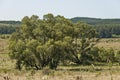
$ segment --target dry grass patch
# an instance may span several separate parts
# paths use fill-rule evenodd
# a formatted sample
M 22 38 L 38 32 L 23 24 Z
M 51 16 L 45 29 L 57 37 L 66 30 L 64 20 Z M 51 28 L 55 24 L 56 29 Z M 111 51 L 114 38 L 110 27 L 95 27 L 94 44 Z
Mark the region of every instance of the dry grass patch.
M 8 39 L 1 39 L 0 37 L 0 53 L 7 53 L 8 51 Z
M 105 38 L 107 39 L 102 39 L 98 42 L 96 46 L 101 47 L 103 47 L 107 49 L 109 48 L 113 48 L 115 50 L 120 50 L 120 38 L 107 38 L 109 39 Z

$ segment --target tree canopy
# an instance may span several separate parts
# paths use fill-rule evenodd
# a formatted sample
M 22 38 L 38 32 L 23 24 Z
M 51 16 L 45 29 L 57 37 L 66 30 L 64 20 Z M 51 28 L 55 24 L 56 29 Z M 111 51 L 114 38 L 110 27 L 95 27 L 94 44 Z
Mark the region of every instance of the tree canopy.
M 52 69 L 56 69 L 59 64 L 66 60 L 68 60 L 77 64 L 85 63 L 91 63 L 87 61 L 87 59 L 91 60 L 91 58 L 89 55 L 91 54 L 91 50 L 93 47 L 97 39 L 96 38 L 97 33 L 96 32 L 92 27 L 85 23 L 77 22 L 78 23 L 73 23 L 69 20 L 60 15 L 56 16 L 55 16 L 52 14 L 47 14 L 43 16 L 43 19 L 39 19 L 39 17 L 35 15 L 34 15 L 30 17 L 27 16 L 22 19 L 22 24 L 19 31 L 16 32 L 12 34 L 9 45 L 10 53 L 11 58 L 16 59 L 16 68 L 21 69 L 22 67 L 38 69 L 41 69 L 47 66 Z

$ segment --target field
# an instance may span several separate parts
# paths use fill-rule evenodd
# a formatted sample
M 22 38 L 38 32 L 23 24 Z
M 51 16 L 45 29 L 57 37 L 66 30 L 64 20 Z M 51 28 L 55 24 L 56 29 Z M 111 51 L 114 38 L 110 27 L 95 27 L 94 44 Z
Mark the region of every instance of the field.
M 113 48 L 115 50 L 120 50 L 120 38 L 107 38 L 109 39 L 105 38 L 107 39 L 102 39 L 98 42 L 100 43 L 97 43 L 98 48 L 99 47 L 103 47 L 107 49 L 109 48 Z
M 54 70 L 50 70 L 46 68 L 42 70 L 37 71 L 35 70 L 28 70 L 30 71 L 23 70 L 19 71 L 15 69 L 15 61 L 10 59 L 8 53 L 8 40 L 6 39 L 0 39 L 0 80 L 120 80 L 120 75 L 119 77 L 120 72 L 120 68 L 119 64 L 116 63 L 114 66 L 110 67 L 107 66 L 107 64 L 103 66 L 97 66 L 93 65 L 87 66 L 74 66 L 76 65 L 68 66 L 59 66 L 56 71 Z M 120 50 L 120 38 L 112 38 L 110 39 L 101 39 L 99 43 L 98 42 L 97 46 L 102 47 L 108 48 L 112 47 L 115 51 Z
M 8 51 L 7 47 L 8 49 L 8 39 L 0 39 L 0 54 L 3 53 L 7 53 Z

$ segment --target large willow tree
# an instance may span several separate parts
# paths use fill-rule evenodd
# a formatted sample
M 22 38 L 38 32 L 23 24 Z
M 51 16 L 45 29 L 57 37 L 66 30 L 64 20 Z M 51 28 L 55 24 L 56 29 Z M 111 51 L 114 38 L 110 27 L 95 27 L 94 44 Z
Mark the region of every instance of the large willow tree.
M 54 69 L 56 69 L 59 63 L 65 60 L 68 60 L 78 64 L 83 63 L 81 62 L 86 61 L 90 54 L 91 49 L 93 46 L 96 34 L 95 29 L 94 31 L 91 27 L 84 23 L 80 23 L 80 22 L 74 24 L 69 20 L 60 15 L 56 16 L 55 16 L 51 14 L 48 14 L 43 16 L 43 19 L 39 19 L 39 17 L 35 15 L 28 17 L 27 16 L 22 19 L 22 26 L 21 26 L 19 31 L 12 34 L 11 38 L 10 39 L 10 43 L 9 47 L 10 51 L 10 55 L 12 59 L 16 59 L 16 68 L 21 69 L 24 67 L 27 68 L 33 68 L 38 70 L 43 68 L 44 67 L 49 66 L 49 68 Z

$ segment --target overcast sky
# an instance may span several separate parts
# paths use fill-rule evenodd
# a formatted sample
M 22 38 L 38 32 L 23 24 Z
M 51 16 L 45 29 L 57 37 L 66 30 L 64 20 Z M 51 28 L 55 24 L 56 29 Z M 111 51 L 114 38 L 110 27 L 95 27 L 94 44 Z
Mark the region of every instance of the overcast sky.
M 57 14 L 65 16 L 66 18 L 79 17 L 86 17 L 103 18 L 120 18 L 120 0 L 0 0 L 0 20 L 20 20 L 25 16 L 30 16 L 34 14 L 40 16 L 42 18 L 43 15 L 49 13 L 53 13 L 55 15 L 59 15 Z

